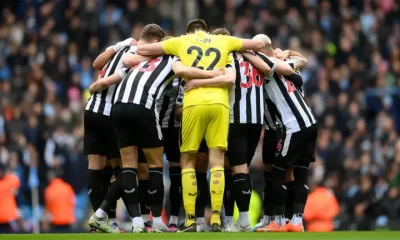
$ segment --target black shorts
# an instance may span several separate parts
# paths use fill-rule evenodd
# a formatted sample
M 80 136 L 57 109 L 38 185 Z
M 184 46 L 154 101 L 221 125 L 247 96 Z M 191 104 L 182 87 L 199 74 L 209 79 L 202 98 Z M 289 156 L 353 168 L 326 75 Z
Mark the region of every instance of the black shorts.
M 156 117 L 155 112 L 139 105 L 127 103 L 118 103 L 113 106 L 113 119 L 114 129 L 119 149 L 130 146 L 137 146 L 141 148 L 155 148 L 163 146 L 163 138 L 161 128 Z
M 112 118 L 109 116 L 104 115 L 100 113 L 95 113 L 91 111 L 84 111 L 84 154 L 89 155 L 93 154 L 105 156 L 109 159 L 120 158 L 120 154 L 119 150 L 117 146 L 116 137 L 114 133 Z
M 227 154 L 229 162 L 231 167 L 245 164 L 249 165 L 253 157 L 259 141 L 262 129 L 262 124 L 241 124 L 231 123 L 229 127 L 228 148 Z
M 168 161 L 180 163 L 180 149 L 179 145 L 180 129 L 179 127 L 175 127 L 173 128 L 163 128 L 162 131 L 164 138 L 164 152 L 166 156 Z
M 276 149 L 277 150 L 276 155 L 274 162 L 274 165 L 278 166 L 282 164 L 293 165 L 300 162 L 306 163 L 315 162 L 315 152 L 316 142 L 318 134 L 318 130 L 316 125 L 303 129 L 298 132 L 287 134 L 283 132 L 277 142 Z
M 263 163 L 266 164 L 272 165 L 274 162 L 275 154 L 276 150 L 277 140 L 279 133 L 278 131 L 282 131 L 281 129 L 277 130 L 269 130 L 265 129 L 264 134 L 263 142 L 262 153 Z

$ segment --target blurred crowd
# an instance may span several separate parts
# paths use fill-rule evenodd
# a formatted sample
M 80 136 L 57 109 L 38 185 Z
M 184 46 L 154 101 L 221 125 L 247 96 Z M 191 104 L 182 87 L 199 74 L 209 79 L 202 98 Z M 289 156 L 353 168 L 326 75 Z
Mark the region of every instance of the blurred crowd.
M 309 64 L 301 72 L 305 82 L 306 97 L 319 121 L 320 132 L 317 147 L 317 157 L 310 179 L 313 186 L 325 187 L 334 193 L 340 204 L 340 213 L 334 222 L 337 230 L 369 230 L 379 228 L 400 229 L 400 2 L 396 0 L 187 0 L 25 0 L 21 1 L 6 1 L 1 4 L 0 33 L 0 196 L 15 196 L 19 213 L 0 217 L 0 232 L 4 223 L 16 220 L 12 227 L 20 231 L 48 231 L 59 226 L 85 223 L 89 209 L 86 185 L 87 158 L 82 154 L 82 140 L 83 136 L 82 113 L 89 95 L 86 89 L 97 75 L 92 66 L 93 59 L 106 47 L 130 36 L 138 40 L 143 24 L 156 23 L 162 26 L 169 35 L 183 34 L 187 20 L 198 17 L 205 19 L 211 28 L 226 27 L 237 37 L 250 38 L 260 32 L 270 36 L 275 47 L 296 50 L 307 56 Z M 258 149 L 253 164 L 254 187 L 261 189 L 261 155 Z M 69 213 L 66 222 L 54 220 L 57 207 Z M 12 207 L 13 201 L 5 197 L 0 199 L 0 213 Z M 40 226 L 34 224 L 38 218 L 42 221 Z M 56 205 L 64 200 L 68 204 Z M 60 199 L 59 194 L 67 197 Z

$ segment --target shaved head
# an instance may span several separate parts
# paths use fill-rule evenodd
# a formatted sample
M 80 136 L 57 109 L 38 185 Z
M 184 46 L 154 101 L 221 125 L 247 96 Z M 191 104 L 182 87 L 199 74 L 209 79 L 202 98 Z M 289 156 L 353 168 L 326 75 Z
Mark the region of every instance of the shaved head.
M 263 34 L 259 34 L 255 36 L 254 35 L 253 40 L 259 40 L 263 41 L 265 45 L 263 49 L 261 50 L 269 56 L 274 56 L 274 52 L 272 46 L 272 42 L 271 40 L 267 35 Z

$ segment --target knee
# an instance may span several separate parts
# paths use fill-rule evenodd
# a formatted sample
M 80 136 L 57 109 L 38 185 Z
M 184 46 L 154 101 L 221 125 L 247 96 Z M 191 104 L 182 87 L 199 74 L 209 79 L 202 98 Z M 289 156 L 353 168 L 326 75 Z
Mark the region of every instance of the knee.
M 138 173 L 137 178 L 138 176 L 138 180 L 148 180 L 149 178 L 149 169 L 147 164 L 141 163 L 140 165 L 139 163 Z
M 195 168 L 196 166 L 196 152 L 182 152 L 181 154 L 180 165 L 182 169 L 189 168 Z
M 104 169 L 106 161 L 104 156 L 96 155 L 89 155 L 88 158 L 88 169 L 93 170 L 100 170 Z

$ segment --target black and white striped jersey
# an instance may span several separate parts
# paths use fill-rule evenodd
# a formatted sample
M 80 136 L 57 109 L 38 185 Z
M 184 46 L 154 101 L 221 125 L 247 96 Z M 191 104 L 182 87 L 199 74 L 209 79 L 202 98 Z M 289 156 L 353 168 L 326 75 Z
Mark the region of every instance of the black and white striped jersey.
M 97 113 L 102 113 L 103 115 L 110 116 L 111 112 L 114 94 L 117 87 L 117 85 L 113 85 L 106 89 L 101 92 L 98 92 L 91 95 L 86 106 L 85 110 L 91 111 Z M 99 74 L 98 80 L 99 79 L 110 76 L 117 72 L 122 76 L 123 78 L 130 69 L 124 68 L 122 61 L 125 54 L 130 53 L 136 53 L 136 46 L 127 46 L 116 53 L 107 63 Z
M 179 121 L 176 120 L 175 115 L 175 108 L 178 97 L 180 86 L 180 85 L 183 80 L 183 79 L 178 77 L 168 84 L 165 90 L 164 94 L 157 103 L 157 108 L 159 112 L 159 116 L 160 124 L 162 128 L 170 128 L 179 127 L 180 125 Z M 183 98 L 183 94 L 182 92 L 182 96 Z
M 300 131 L 301 129 L 309 127 L 317 122 L 312 112 L 301 93 L 297 89 L 292 82 L 286 79 L 285 77 L 274 72 L 275 66 L 274 62 L 265 55 L 261 53 L 260 56 L 271 68 L 271 76 L 265 76 L 265 92 L 267 96 L 275 106 L 277 110 L 277 122 L 281 122 L 283 129 L 285 129 L 286 133 L 292 133 Z
M 263 88 L 264 78 L 263 73 L 259 71 L 240 53 L 233 53 L 233 67 L 236 71 L 236 79 L 235 83 L 230 90 L 230 123 L 253 124 L 263 124 L 264 106 L 264 93 Z
M 160 110 L 156 108 L 157 102 L 164 93 L 167 86 L 175 77 L 172 69 L 172 65 L 178 58 L 168 55 L 162 55 L 150 61 L 143 62 L 132 68 L 119 85 L 116 91 L 114 103 L 122 102 L 123 103 L 130 103 L 140 105 L 145 107 L 148 109 L 153 110 L 158 114 Z

